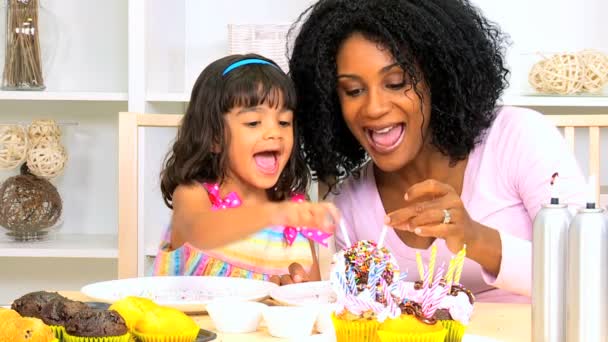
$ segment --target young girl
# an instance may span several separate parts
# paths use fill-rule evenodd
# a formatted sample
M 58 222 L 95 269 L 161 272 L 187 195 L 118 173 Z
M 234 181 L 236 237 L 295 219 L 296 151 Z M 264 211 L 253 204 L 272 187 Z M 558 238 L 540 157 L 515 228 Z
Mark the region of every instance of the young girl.
M 311 280 L 320 279 L 313 241 L 324 244 L 340 218 L 337 210 L 331 203 L 311 203 L 303 201 L 301 194 L 305 192 L 310 176 L 302 156 L 293 122 L 293 112 L 296 105 L 295 89 L 289 78 L 274 62 L 257 55 L 230 55 L 211 63 L 201 74 L 194 85 L 188 109 L 172 149 L 167 158 L 161 176 L 161 189 L 165 202 L 173 211 L 171 223 L 156 259 L 153 274 L 158 275 L 208 275 L 251 278 L 269 280 L 279 283 L 282 275 L 288 274 L 291 263 L 300 264 L 310 271 Z M 317 229 L 300 229 L 294 227 L 317 227 Z

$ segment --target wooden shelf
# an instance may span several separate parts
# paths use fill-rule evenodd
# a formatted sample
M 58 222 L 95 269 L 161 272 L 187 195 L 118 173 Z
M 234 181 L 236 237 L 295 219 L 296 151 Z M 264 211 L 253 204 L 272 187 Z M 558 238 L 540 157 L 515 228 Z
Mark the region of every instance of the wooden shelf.
M 541 106 L 556 107 L 608 107 L 608 96 L 552 96 L 530 95 L 505 95 L 503 98 L 503 104 L 513 106 L 536 106 L 543 107 Z
M 0 91 L 0 100 L 16 100 L 39 101 L 95 101 L 102 102 L 106 101 L 110 102 L 115 101 L 115 102 L 126 101 L 128 100 L 128 94 L 120 92 L 64 92 L 42 91 Z
M 70 234 L 52 233 L 47 240 L 31 242 L 19 242 L 10 240 L 2 231 L 0 238 L 0 257 L 45 257 L 68 258 L 118 258 L 117 239 L 117 235 L 102 235 Z

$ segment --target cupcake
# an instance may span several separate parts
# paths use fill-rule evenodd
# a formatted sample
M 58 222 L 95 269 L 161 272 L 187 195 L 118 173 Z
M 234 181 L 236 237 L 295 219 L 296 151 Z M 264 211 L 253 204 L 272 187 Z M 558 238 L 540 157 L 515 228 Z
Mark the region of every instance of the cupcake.
M 116 311 L 110 310 L 99 310 L 89 309 L 80 311 L 66 321 L 64 339 L 67 342 L 128 342 L 130 338 L 126 324 L 124 320 Z
M 397 318 L 400 314 L 400 310 L 391 292 L 395 284 L 399 282 L 399 268 L 393 255 L 385 248 L 378 248 L 376 244 L 370 241 L 363 240 L 356 243 L 351 247 L 337 253 L 334 257 L 334 264 L 331 276 L 331 283 L 337 295 L 337 308 L 332 318 L 336 335 L 338 341 L 378 341 L 377 331 L 380 325 L 388 317 Z
M 444 298 L 439 305 L 438 309 L 433 317 L 440 321 L 447 331 L 446 342 L 461 342 L 473 311 L 475 298 L 471 291 L 459 284 L 452 286 L 450 292 Z
M 439 342 L 444 341 L 446 331 L 441 323 L 433 319 L 427 319 L 421 314 L 419 306 L 416 307 L 417 303 L 409 302 L 402 308 L 402 315 L 395 319 L 391 319 L 387 320 L 382 324 L 377 333 L 381 342 Z
M 52 330 L 39 319 L 31 317 L 22 317 L 15 310 L 0 309 L 0 341 L 21 342 L 53 342 L 56 340 Z
M 159 306 L 150 299 L 132 296 L 129 296 L 124 298 L 113 303 L 109 308 L 109 310 L 113 310 L 118 312 L 124 319 L 129 330 L 133 331 L 135 327 L 139 320 L 143 319 L 145 312 L 153 309 Z
M 475 299 L 473 294 L 461 284 L 458 284 L 464 263 L 464 258 L 466 254 L 466 246 L 450 261 L 450 265 L 445 275 L 445 279 L 441 279 L 437 291 L 443 292 L 447 291 L 447 295 L 445 295 L 439 304 L 433 318 L 440 321 L 447 331 L 446 342 L 460 342 L 469 323 L 473 310 Z M 413 289 L 409 291 L 407 297 L 414 302 L 420 302 L 424 288 L 422 281 L 417 281 Z M 444 288 L 449 285 L 449 292 Z M 430 262 L 434 265 L 434 259 Z M 421 274 L 424 271 L 419 270 Z
M 59 294 L 55 292 L 38 291 L 36 292 L 29 293 L 19 298 L 13 302 L 11 308 L 16 311 L 22 316 L 27 317 L 33 317 L 40 318 L 43 307 L 52 300 L 56 298 L 65 298 Z
M 16 318 L 20 318 L 21 316 L 18 312 L 12 309 L 1 308 L 0 306 L 0 323 Z
M 197 338 L 200 328 L 193 319 L 177 309 L 161 306 L 157 306 L 156 308 L 146 311 L 143 317 L 136 323 L 133 333 L 141 342 L 193 342 Z
M 40 313 L 40 317 L 45 324 L 49 325 L 58 339 L 62 340 L 65 329 L 64 327 L 67 321 L 77 314 L 79 311 L 89 310 L 89 308 L 84 302 L 74 301 L 61 297 L 53 299 L 45 305 L 43 307 Z
M 416 298 L 408 298 L 403 300 L 400 304 L 401 315 L 397 318 L 392 318 L 385 321 L 378 329 L 378 335 L 381 342 L 443 342 L 447 332 L 442 323 L 434 317 L 440 302 L 447 296 L 448 291 L 446 287 L 441 286 L 443 271 L 441 266 L 432 283 L 432 271 L 426 273 L 427 277 L 420 290 L 416 294 Z M 402 286 L 398 291 L 401 293 L 406 293 L 406 289 Z

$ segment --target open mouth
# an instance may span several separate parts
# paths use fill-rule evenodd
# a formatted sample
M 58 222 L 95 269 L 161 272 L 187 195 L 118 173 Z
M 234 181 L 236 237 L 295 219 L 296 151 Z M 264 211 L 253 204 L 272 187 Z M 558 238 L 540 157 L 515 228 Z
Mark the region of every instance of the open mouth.
M 259 152 L 254 154 L 254 159 L 257 167 L 260 172 L 264 174 L 273 175 L 277 173 L 279 165 L 279 155 L 280 155 L 279 151 L 272 151 L 265 151 Z
M 400 144 L 404 137 L 405 127 L 405 123 L 400 123 L 376 129 L 371 129 L 367 128 L 365 129 L 368 140 L 373 149 L 381 153 L 386 153 L 391 152 L 396 149 L 399 144 Z

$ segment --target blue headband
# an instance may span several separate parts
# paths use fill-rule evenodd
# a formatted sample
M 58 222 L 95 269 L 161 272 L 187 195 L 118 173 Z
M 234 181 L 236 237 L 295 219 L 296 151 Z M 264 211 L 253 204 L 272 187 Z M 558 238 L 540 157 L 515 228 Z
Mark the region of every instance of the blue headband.
M 245 59 L 235 62 L 230 65 L 223 71 L 222 76 L 224 76 L 231 71 L 242 66 L 250 64 L 273 65 L 271 66 L 277 67 L 274 64 L 265 60 L 254 58 L 250 59 Z

